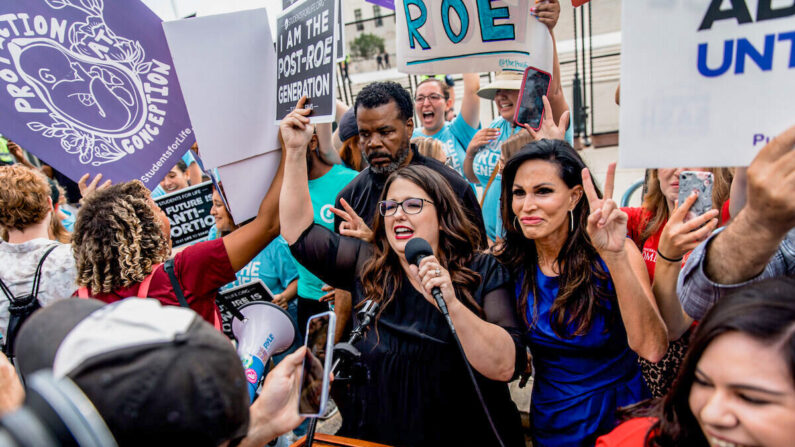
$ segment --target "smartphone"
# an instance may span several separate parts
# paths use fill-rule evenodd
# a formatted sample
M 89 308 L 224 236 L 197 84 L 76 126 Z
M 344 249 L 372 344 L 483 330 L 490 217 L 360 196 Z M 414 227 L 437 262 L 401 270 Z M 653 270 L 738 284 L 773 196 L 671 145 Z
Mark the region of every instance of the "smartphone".
M 698 197 L 696 201 L 690 209 L 684 219 L 685 222 L 702 215 L 712 208 L 713 174 L 709 172 L 689 171 L 684 171 L 680 173 L 679 182 L 679 190 L 678 199 L 681 206 L 694 190 L 698 192 Z
M 551 82 L 551 75 L 548 73 L 533 67 L 528 67 L 525 71 L 519 96 L 519 105 L 516 109 L 514 121 L 517 125 L 522 124 L 527 124 L 534 130 L 540 129 L 543 118 L 544 106 L 542 96 L 548 96 Z
M 329 394 L 329 379 L 332 362 L 334 337 L 336 322 L 336 315 L 330 311 L 312 316 L 307 323 L 305 345 L 307 349 L 303 364 L 301 381 L 299 393 L 299 415 L 306 417 L 318 417 L 324 414 Z

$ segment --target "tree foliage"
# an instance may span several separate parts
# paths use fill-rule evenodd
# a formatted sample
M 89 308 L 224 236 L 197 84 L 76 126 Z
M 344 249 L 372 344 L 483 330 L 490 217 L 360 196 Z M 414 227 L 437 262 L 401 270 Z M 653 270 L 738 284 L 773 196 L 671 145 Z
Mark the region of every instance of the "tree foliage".
M 368 60 L 370 57 L 384 52 L 384 39 L 376 35 L 367 33 L 362 33 L 354 40 L 352 42 L 350 46 L 353 53 L 357 56 Z

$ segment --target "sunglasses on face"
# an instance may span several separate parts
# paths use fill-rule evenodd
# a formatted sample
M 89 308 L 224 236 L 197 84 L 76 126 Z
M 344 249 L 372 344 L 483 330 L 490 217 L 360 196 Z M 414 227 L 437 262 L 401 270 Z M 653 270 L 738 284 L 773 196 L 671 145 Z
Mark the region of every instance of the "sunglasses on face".
M 395 215 L 399 206 L 402 208 L 405 214 L 414 215 L 419 214 L 422 210 L 425 202 L 433 205 L 433 202 L 420 198 L 408 198 L 401 202 L 397 202 L 392 200 L 383 200 L 378 203 L 378 209 L 380 214 L 385 217 Z

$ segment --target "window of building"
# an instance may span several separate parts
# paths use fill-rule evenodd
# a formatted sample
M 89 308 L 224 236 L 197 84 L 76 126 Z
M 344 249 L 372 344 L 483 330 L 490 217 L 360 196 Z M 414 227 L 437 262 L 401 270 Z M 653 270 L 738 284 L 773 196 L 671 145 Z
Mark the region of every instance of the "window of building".
M 373 5 L 373 12 L 375 20 L 375 27 L 379 27 L 383 26 L 383 19 L 382 21 L 380 6 L 376 5 Z
M 363 31 L 364 29 L 364 25 L 362 21 L 362 13 L 361 9 L 354 9 L 354 18 L 356 23 L 356 27 L 357 31 Z

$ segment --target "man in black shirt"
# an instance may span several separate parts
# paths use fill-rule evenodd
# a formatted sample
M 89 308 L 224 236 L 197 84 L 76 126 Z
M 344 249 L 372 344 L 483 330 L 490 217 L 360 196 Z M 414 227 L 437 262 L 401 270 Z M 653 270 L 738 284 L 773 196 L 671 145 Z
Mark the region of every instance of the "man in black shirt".
M 410 142 L 414 127 L 413 112 L 414 108 L 411 97 L 403 87 L 393 82 L 376 82 L 365 87 L 357 96 L 354 109 L 359 132 L 360 147 L 370 166 L 362 171 L 337 196 L 335 208 L 342 209 L 340 199 L 344 199 L 369 227 L 372 227 L 377 205 L 387 177 L 401 167 L 413 164 L 424 165 L 440 173 L 448 182 L 455 193 L 461 198 L 461 202 L 473 223 L 477 226 L 481 234 L 482 247 L 476 248 L 485 248 L 487 241 L 482 213 L 471 185 L 455 171 L 436 160 L 422 156 Z M 342 218 L 335 216 L 335 230 L 339 231 Z

